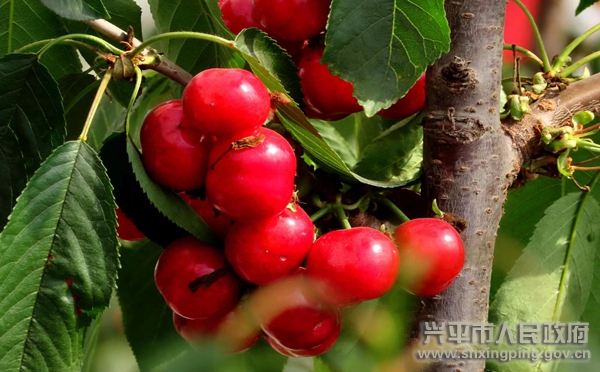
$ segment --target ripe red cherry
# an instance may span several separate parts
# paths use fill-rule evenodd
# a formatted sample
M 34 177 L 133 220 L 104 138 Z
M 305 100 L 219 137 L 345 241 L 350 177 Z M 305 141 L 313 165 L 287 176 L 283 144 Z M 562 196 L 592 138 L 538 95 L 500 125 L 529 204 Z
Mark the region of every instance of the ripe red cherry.
M 231 219 L 216 210 L 212 204 L 208 199 L 195 198 L 186 193 L 180 193 L 179 195 L 193 208 L 208 225 L 215 234 L 224 239 L 228 231 L 231 227 L 233 223 Z
M 258 290 L 250 299 L 250 308 L 263 331 L 268 337 L 282 347 L 291 351 L 311 350 L 331 341 L 332 336 L 336 338 L 341 326 L 341 313 L 339 308 L 327 304 L 313 292 L 309 282 L 301 275 L 294 275 L 268 285 Z
M 190 236 L 185 236 L 171 243 L 160 256 L 155 271 L 155 282 L 159 290 L 173 311 L 184 317 L 192 319 L 203 319 L 214 317 L 224 316 L 238 304 L 242 291 L 242 282 L 228 267 L 224 254 L 216 248 L 203 243 Z
M 232 140 L 220 140 L 212 148 L 209 159 L 210 167 L 207 178 L 206 188 L 207 196 L 217 210 L 234 220 L 249 218 L 258 218 L 267 217 L 281 212 L 291 200 L 294 189 L 294 180 L 296 168 L 296 160 L 292 147 L 283 137 L 274 131 L 266 128 L 259 128 L 255 135 L 265 140 L 255 147 L 239 149 L 231 149 Z
M 416 82 L 414 86 L 408 91 L 404 97 L 400 99 L 390 107 L 384 110 L 380 110 L 377 114 L 388 119 L 401 120 L 410 116 L 423 109 L 425 102 L 426 95 L 425 94 L 425 74 L 423 74 Z
M 272 34 L 291 41 L 302 41 L 313 37 L 325 30 L 331 2 L 331 0 L 254 0 L 253 2 L 255 19 L 260 23 L 268 34 Z
M 341 79 L 340 77 L 332 75 L 328 68 L 325 64 L 321 64 L 321 58 L 323 54 L 324 48 L 312 48 L 306 47 L 298 64 L 301 83 L 301 87 L 306 105 L 314 112 L 320 115 L 324 118 L 331 117 L 335 117 L 338 119 L 353 113 L 362 111 L 362 107 L 358 103 L 357 99 L 353 95 L 354 90 L 352 84 Z
M 220 0 L 218 4 L 222 13 L 222 19 L 231 32 L 237 34 L 243 29 L 253 27 L 261 28 L 260 24 L 255 19 L 253 13 L 253 6 L 251 0 Z
M 291 274 L 299 268 L 306 256 L 314 240 L 314 226 L 309 216 L 296 204 L 293 210 L 286 208 L 277 215 L 260 219 L 248 219 L 237 221 L 228 232 L 225 242 L 225 252 L 228 260 L 232 267 L 239 276 L 245 280 L 258 285 L 264 285 Z
M 239 307 L 222 317 L 192 320 L 182 317 L 173 312 L 173 319 L 174 325 L 178 333 L 191 345 L 205 341 L 215 340 L 221 344 L 229 351 L 233 353 L 240 353 L 249 349 L 258 342 L 261 336 L 258 328 L 253 325 L 252 321 L 245 316 Z
M 145 234 L 142 233 L 124 213 L 119 207 L 116 211 L 117 221 L 117 232 L 119 239 L 123 240 L 132 241 L 137 241 L 142 240 L 146 238 Z
M 320 355 L 324 353 L 330 349 L 334 345 L 338 338 L 341 331 L 341 325 L 337 329 L 325 342 L 318 346 L 313 348 L 307 349 L 296 349 L 292 350 L 284 347 L 276 341 L 267 335 L 265 335 L 265 339 L 270 346 L 276 351 L 285 356 L 292 357 L 310 357 Z
M 403 270 L 400 277 L 400 283 L 407 291 L 420 296 L 431 296 L 439 293 L 447 288 L 463 268 L 465 256 L 464 247 L 460 236 L 451 225 L 441 220 L 433 218 L 422 218 L 409 221 L 399 226 L 394 233 L 394 238 L 403 263 Z
M 240 137 L 250 135 L 266 121 L 271 108 L 269 91 L 259 79 L 249 71 L 233 68 L 214 68 L 205 70 L 193 77 L 184 90 L 182 98 L 182 103 L 186 120 L 186 124 L 204 133 L 215 135 L 218 139 L 236 134 Z
M 333 231 L 325 234 L 318 238 L 312 246 L 307 259 L 306 272 L 307 276 L 312 279 L 316 289 L 322 298 L 335 305 L 342 306 L 347 306 L 382 296 L 392 287 L 397 278 L 400 262 L 398 252 L 392 241 L 385 235 L 377 230 L 366 227 L 356 227 L 350 229 Z
M 204 186 L 208 164 L 208 155 L 210 144 L 206 137 L 197 131 L 187 127 L 183 124 L 184 118 L 180 100 L 172 100 L 161 104 L 154 108 L 145 118 L 140 131 L 140 139 L 143 153 L 142 157 L 145 169 L 153 180 L 166 187 L 177 190 L 188 190 L 197 189 Z

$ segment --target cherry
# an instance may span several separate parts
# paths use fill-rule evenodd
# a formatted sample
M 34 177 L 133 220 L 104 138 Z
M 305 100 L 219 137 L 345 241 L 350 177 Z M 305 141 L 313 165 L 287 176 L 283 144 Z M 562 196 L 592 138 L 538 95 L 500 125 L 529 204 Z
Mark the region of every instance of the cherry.
M 172 100 L 163 103 L 154 108 L 145 118 L 140 131 L 140 139 L 143 153 L 142 157 L 145 169 L 153 180 L 165 187 L 177 190 L 192 190 L 204 186 L 208 164 L 209 142 L 205 136 L 193 129 L 187 128 L 183 125 L 184 117 L 180 100 Z
M 343 80 L 337 76 L 332 75 L 327 66 L 320 62 L 325 48 L 314 48 L 306 47 L 302 56 L 298 64 L 301 83 L 301 88 L 304 95 L 304 100 L 308 108 L 325 119 L 330 118 L 339 119 L 356 112 L 362 111 L 362 107 L 358 103 L 357 99 L 353 95 L 354 90 L 352 84 Z
M 182 98 L 182 103 L 186 120 L 186 124 L 204 133 L 215 135 L 218 139 L 235 134 L 240 138 L 251 134 L 265 122 L 270 112 L 271 107 L 269 91 L 259 79 L 249 71 L 235 68 L 215 68 L 205 70 L 193 77 L 184 90 Z
M 206 189 L 208 198 L 221 213 L 235 220 L 247 218 L 257 218 L 266 217 L 277 214 L 283 210 L 293 196 L 296 161 L 292 147 L 281 135 L 274 131 L 266 128 L 259 128 L 255 137 L 246 142 L 254 144 L 238 149 L 231 149 L 232 139 L 220 140 L 212 148 L 209 159 L 210 167 L 207 178 Z
M 269 34 L 275 35 L 291 41 L 302 41 L 313 37 L 325 30 L 331 2 L 331 0 L 254 0 L 253 2 L 255 19 L 262 25 L 264 30 Z
M 231 219 L 216 210 L 210 201 L 206 198 L 195 198 L 186 193 L 183 192 L 179 194 L 198 214 L 207 224 L 215 234 L 224 239 L 233 222 Z
M 132 241 L 137 241 L 142 240 L 146 238 L 145 234 L 142 233 L 124 213 L 119 207 L 116 211 L 117 221 L 117 232 L 119 239 L 123 240 Z
M 231 32 L 237 34 L 243 29 L 252 27 L 261 28 L 260 24 L 255 20 L 253 12 L 253 5 L 251 0 L 220 0 L 218 4 L 222 13 L 222 19 Z
M 390 107 L 386 109 L 380 110 L 377 114 L 388 119 L 401 120 L 410 116 L 423 109 L 425 102 L 426 95 L 425 92 L 425 74 L 423 74 L 409 90 L 406 94 Z
M 402 260 L 404 268 L 400 277 L 400 283 L 407 291 L 420 296 L 431 296 L 439 293 L 447 288 L 463 268 L 465 256 L 464 247 L 460 236 L 452 226 L 444 221 L 433 218 L 419 218 L 404 223 L 397 228 L 394 233 L 394 238 Z
M 301 275 L 293 275 L 259 289 L 251 298 L 249 305 L 264 333 L 274 342 L 293 353 L 295 350 L 304 351 L 316 348 L 331 341 L 332 336 L 337 338 L 341 325 L 341 313 L 339 308 L 327 304 L 313 292 L 309 282 Z
M 261 336 L 260 332 L 257 328 L 252 326 L 252 322 L 243 315 L 241 310 L 238 307 L 226 315 L 222 317 L 192 320 L 182 317 L 176 313 L 173 313 L 173 319 L 174 325 L 178 333 L 191 345 L 204 341 L 217 340 L 229 351 L 233 353 L 240 353 L 249 349 L 257 343 Z
M 332 231 L 323 235 L 316 240 L 308 254 L 306 269 L 307 276 L 313 280 L 316 289 L 322 298 L 335 305 L 342 306 L 347 306 L 382 296 L 390 289 L 396 281 L 399 269 L 400 259 L 394 243 L 385 235 L 377 230 L 366 227 L 357 227 L 349 229 Z
M 157 263 L 155 271 L 155 282 L 159 290 L 172 310 L 185 318 L 200 319 L 223 316 L 236 306 L 241 296 L 242 290 L 241 280 L 228 268 L 224 254 L 216 248 L 201 242 L 190 236 L 185 236 L 170 244 L 161 255 Z
M 289 275 L 298 269 L 305 258 L 314 240 L 314 226 L 309 217 L 297 204 L 292 207 L 285 208 L 280 214 L 260 219 L 248 219 L 237 221 L 228 232 L 225 242 L 225 252 L 228 260 L 232 267 L 239 276 L 245 280 L 258 285 L 265 285 L 281 278 Z
M 310 357 L 320 355 L 324 353 L 330 349 L 334 345 L 338 338 L 341 331 L 341 324 L 329 337 L 327 340 L 320 345 L 309 349 L 290 349 L 286 348 L 278 343 L 278 342 L 267 335 L 265 335 L 265 339 L 270 346 L 276 351 L 285 356 L 292 357 Z

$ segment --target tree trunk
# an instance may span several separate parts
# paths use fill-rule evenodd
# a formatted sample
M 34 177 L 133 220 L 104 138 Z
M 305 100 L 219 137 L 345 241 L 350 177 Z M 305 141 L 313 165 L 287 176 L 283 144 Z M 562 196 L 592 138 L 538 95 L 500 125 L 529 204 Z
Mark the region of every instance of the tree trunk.
M 417 350 L 422 336 L 419 325 L 423 322 L 438 322 L 459 321 L 471 323 L 486 323 L 489 305 L 489 292 L 494 245 L 507 191 L 519 169 L 510 140 L 500 126 L 500 99 L 504 17 L 506 1 L 448 0 L 445 4 L 452 40 L 450 52 L 442 57 L 427 72 L 427 98 L 424 123 L 424 194 L 429 203 L 436 199 L 441 210 L 458 216 L 467 221 L 467 228 L 461 235 L 465 245 L 466 259 L 462 272 L 449 289 L 437 296 L 423 299 L 417 312 L 415 329 L 413 333 Z M 449 360 L 429 366 L 430 371 L 483 371 L 485 360 L 469 361 Z

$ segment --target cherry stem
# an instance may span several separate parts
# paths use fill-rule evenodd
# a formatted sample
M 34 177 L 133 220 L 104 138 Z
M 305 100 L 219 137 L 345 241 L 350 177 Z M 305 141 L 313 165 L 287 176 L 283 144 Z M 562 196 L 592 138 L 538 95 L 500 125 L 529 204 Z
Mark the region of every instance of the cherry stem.
M 45 46 L 50 43 L 55 41 L 57 39 L 45 39 L 28 44 L 14 51 L 14 53 L 22 53 L 29 49 L 33 49 L 39 46 Z M 69 44 L 82 47 L 94 52 L 99 52 L 99 49 L 90 45 L 86 43 L 70 39 L 65 39 L 56 43 L 59 44 Z
M 74 98 L 69 102 L 68 106 L 65 107 L 65 115 L 67 115 L 79 101 L 100 84 L 100 80 L 95 80 L 94 82 L 89 85 L 84 89 Z M 81 74 L 85 74 L 85 71 L 84 73 Z
M 589 163 L 600 159 L 600 155 L 599 155 L 592 158 L 585 160 L 577 162 L 571 163 L 572 167 L 574 165 L 579 165 Z
M 410 221 L 410 218 L 399 208 L 390 200 L 384 196 L 380 194 L 374 194 L 372 198 L 376 200 L 375 201 L 380 203 L 385 206 L 403 223 Z
M 514 50 L 518 52 L 531 59 L 537 63 L 543 68 L 543 62 L 536 54 L 529 50 L 523 47 L 519 46 L 515 44 L 504 44 L 503 49 L 506 50 Z
M 135 86 L 127 108 L 125 128 L 127 135 L 129 135 L 130 122 L 130 118 L 133 108 L 135 102 L 138 94 L 140 90 L 142 81 L 143 80 L 142 73 L 139 67 L 135 65 L 135 69 L 136 77 Z
M 519 0 L 513 0 L 523 11 L 526 15 L 532 27 L 540 52 L 542 60 L 542 66 L 545 72 L 549 72 L 552 68 L 546 51 L 542 40 L 540 32 L 534 19 L 532 15 L 524 4 Z
M 233 41 L 229 40 L 213 35 L 195 32 L 169 32 L 154 36 L 144 41 L 136 47 L 130 52 L 130 55 L 134 56 L 140 53 L 145 49 L 151 45 L 155 43 L 163 40 L 167 40 L 180 38 L 184 38 L 197 39 L 214 42 L 220 45 L 224 46 L 233 50 L 238 51 L 238 49 L 234 46 Z
M 595 130 L 600 128 L 600 123 L 598 123 L 586 128 L 574 132 L 573 134 L 575 135 L 579 135 Z
M 336 204 L 332 206 L 332 208 L 335 213 L 338 220 L 345 230 L 346 229 L 351 229 L 352 227 L 349 222 L 348 218 L 342 205 L 340 204 Z
M 79 140 L 83 141 L 87 141 L 87 135 L 91 126 L 93 119 L 105 92 L 109 82 L 110 82 L 113 73 L 113 69 L 109 68 L 105 73 L 101 81 L 87 116 L 85 124 L 79 137 Z
M 331 209 L 331 205 L 326 205 L 326 206 L 320 209 L 316 212 L 310 216 L 310 218 L 313 223 L 330 213 L 332 208 Z
M 201 287 L 207 289 L 218 280 L 223 276 L 228 273 L 228 269 L 225 267 L 218 269 L 209 274 L 201 276 L 195 279 L 188 284 L 188 287 L 191 292 L 194 293 Z
M 81 39 L 85 40 L 92 41 L 98 44 L 106 50 L 117 55 L 119 55 L 124 52 L 102 39 L 98 37 L 92 35 L 82 34 L 70 34 L 59 37 L 53 40 L 47 44 L 40 50 L 38 54 L 38 58 L 42 59 L 41 58 L 46 51 L 50 48 L 55 45 L 64 43 L 66 40 L 77 39 Z
M 553 65 L 552 70 L 550 70 L 551 75 L 556 74 L 565 63 L 568 57 L 574 49 L 586 39 L 594 33 L 600 30 L 600 24 L 597 24 L 582 34 L 570 43 L 556 58 Z M 571 65 L 561 72 L 561 76 L 569 76 L 565 71 L 570 71 L 570 74 L 579 67 L 572 69 L 573 65 Z
M 590 54 L 585 57 L 582 58 L 566 68 L 559 73 L 558 75 L 562 77 L 566 77 L 569 76 L 575 72 L 576 70 L 595 59 L 600 58 L 600 51 L 596 51 L 596 52 Z

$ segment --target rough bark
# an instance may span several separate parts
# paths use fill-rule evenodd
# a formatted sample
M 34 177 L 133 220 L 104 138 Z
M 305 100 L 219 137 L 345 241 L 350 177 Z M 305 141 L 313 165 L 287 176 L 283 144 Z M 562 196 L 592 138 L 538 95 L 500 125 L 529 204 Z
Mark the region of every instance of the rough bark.
M 499 115 L 500 101 L 504 13 L 506 5 L 505 1 L 451 0 L 444 3 L 450 27 L 452 42 L 450 52 L 439 59 L 427 72 L 427 98 L 424 123 L 424 170 L 425 176 L 423 192 L 429 203 L 436 199 L 441 210 L 458 215 L 467 221 L 467 228 L 461 235 L 465 245 L 466 261 L 462 272 L 449 289 L 435 297 L 423 299 L 416 315 L 417 325 L 412 335 L 419 342 L 420 333 L 418 324 L 425 321 L 487 323 L 491 271 L 495 239 L 508 188 L 520 168 L 509 139 L 502 129 Z M 428 367 L 432 371 L 480 371 L 484 369 L 484 361 L 447 360 Z

